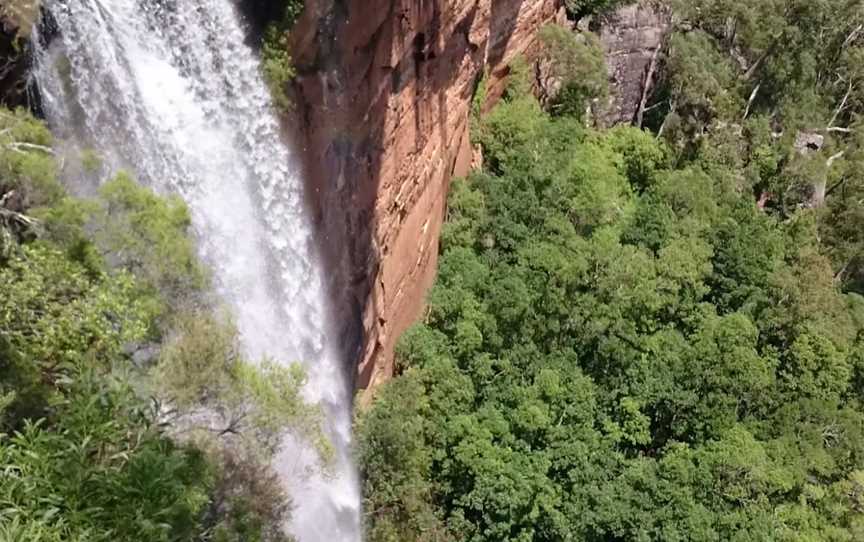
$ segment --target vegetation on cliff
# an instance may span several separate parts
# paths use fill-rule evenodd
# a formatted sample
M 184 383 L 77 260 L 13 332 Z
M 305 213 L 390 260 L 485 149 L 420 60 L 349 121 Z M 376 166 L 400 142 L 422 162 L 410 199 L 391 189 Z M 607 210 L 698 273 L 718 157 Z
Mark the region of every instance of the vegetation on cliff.
M 262 67 L 264 76 L 272 95 L 274 102 L 278 109 L 285 111 L 291 108 L 292 103 L 287 88 L 296 75 L 291 54 L 290 39 L 290 32 L 303 10 L 303 0 L 281 0 L 276 18 L 266 25 L 262 46 Z
M 542 52 L 542 63 L 546 65 L 547 77 L 555 88 L 543 90 L 550 96 L 544 96 L 547 108 L 553 115 L 580 118 L 588 112 L 598 108 L 608 96 L 608 79 L 606 73 L 602 46 L 595 34 L 587 33 L 578 35 L 568 28 L 558 25 L 551 24 L 539 29 L 538 35 Z
M 397 357 L 399 376 L 381 389 L 375 403 L 357 421 L 368 537 L 372 541 L 749 540 L 859 540 L 864 538 L 864 300 L 860 295 L 862 190 L 856 58 L 864 48 L 859 3 L 838 0 L 754 2 L 722 0 L 678 5 L 678 18 L 646 124 L 652 132 L 629 127 L 597 130 L 570 116 L 549 114 L 517 85 L 475 132 L 484 151 L 485 169 L 455 183 L 442 240 L 440 270 L 425 317 L 403 339 Z
M 676 27 L 670 39 L 658 88 L 648 107 L 656 107 L 647 117 L 647 126 L 662 133 L 681 162 L 707 157 L 713 162 L 715 171 L 723 169 L 737 176 L 740 188 L 753 194 L 773 217 L 791 219 L 808 207 L 818 224 L 822 251 L 831 257 L 834 273 L 845 289 L 862 292 L 862 232 L 860 115 L 864 110 L 864 35 L 864 3 L 856 0 L 776 0 L 756 3 L 735 0 L 717 2 L 673 2 Z
M 188 232 L 190 217 L 181 199 L 158 197 L 121 174 L 104 185 L 95 199 L 70 198 L 56 181 L 58 167 L 46 128 L 25 114 L 0 110 L 0 443 L 0 540 L 31 541 L 269 541 L 286 540 L 281 530 L 291 505 L 268 465 L 281 432 L 290 429 L 320 440 L 319 411 L 301 401 L 302 371 L 268 363 L 252 364 L 241 356 L 231 318 L 209 300 L 207 275 L 197 261 Z
M 603 13 L 613 9 L 623 4 L 627 4 L 627 0 L 564 0 L 563 3 L 569 16 L 576 18 L 591 14 Z

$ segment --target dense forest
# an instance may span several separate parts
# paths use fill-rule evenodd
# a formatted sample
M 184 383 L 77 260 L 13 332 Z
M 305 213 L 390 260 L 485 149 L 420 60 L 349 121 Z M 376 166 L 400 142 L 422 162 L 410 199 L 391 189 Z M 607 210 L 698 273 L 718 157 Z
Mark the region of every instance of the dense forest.
M 474 141 L 483 148 L 484 168 L 453 185 L 442 243 L 439 275 L 422 320 L 403 338 L 397 356 L 398 377 L 384 387 L 358 421 L 367 538 L 372 541 L 609 541 L 744 540 L 849 541 L 864 539 L 864 241 L 864 144 L 858 116 L 864 109 L 864 4 L 853 0 L 685 0 L 667 3 L 673 25 L 636 127 L 602 127 L 605 71 L 595 37 L 552 26 L 541 33 L 545 52 L 561 82 L 559 93 L 541 106 L 531 93 L 530 68 L 515 66 L 506 98 L 475 125 Z M 574 17 L 615 3 L 570 1 Z
M 284 430 L 316 439 L 325 458 L 329 451 L 321 436 L 319 411 L 303 402 L 299 393 L 306 378 L 299 367 L 244 360 L 229 313 L 211 297 L 207 274 L 196 258 L 187 208 L 178 197 L 160 198 L 121 172 L 89 200 L 69 196 L 57 181 L 59 166 L 47 128 L 24 112 L 0 111 L 0 439 L 0 541 L 83 542 L 212 540 L 218 542 L 287 541 L 282 529 L 290 510 L 290 499 L 269 464 Z M 99 157 L 89 151 L 79 159 L 83 169 L 100 169 Z
M 471 137 L 483 154 L 483 168 L 453 183 L 441 246 L 439 274 L 423 318 L 403 337 L 396 356 L 397 373 L 356 416 L 357 458 L 362 471 L 365 539 L 371 542 L 628 541 L 864 541 L 864 129 L 864 0 L 658 0 L 651 3 L 671 24 L 632 126 L 607 126 L 608 76 L 596 30 L 623 0 L 563 0 L 572 25 L 541 28 L 538 54 L 513 63 L 505 96 L 489 111 L 483 81 L 477 82 Z M 300 367 L 244 357 L 230 311 L 219 302 L 192 235 L 190 211 L 179 198 L 158 196 L 121 170 L 88 197 L 73 196 L 59 183 L 68 167 L 95 182 L 105 167 L 95 151 L 62 156 L 44 124 L 25 111 L 0 110 L 0 542 L 141 541 L 286 542 L 293 500 L 270 464 L 286 431 L 314 442 L 325 463 L 334 454 L 322 434 L 322 411 L 302 399 L 306 376 Z M 289 83 L 295 75 L 288 44 L 302 1 L 263 2 L 273 8 L 262 27 L 262 70 L 278 109 L 290 111 Z M 536 92 L 536 69 L 541 63 L 556 82 L 554 93 Z

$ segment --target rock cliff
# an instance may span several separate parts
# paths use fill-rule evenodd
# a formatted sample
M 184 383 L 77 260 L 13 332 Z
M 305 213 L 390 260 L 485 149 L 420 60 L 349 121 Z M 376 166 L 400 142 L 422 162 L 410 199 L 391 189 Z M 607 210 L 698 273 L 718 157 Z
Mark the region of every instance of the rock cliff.
M 28 64 L 27 60 L 29 44 L 28 40 L 32 25 L 37 18 L 39 9 L 39 0 L 13 0 L 0 4 L 0 104 L 12 107 L 24 105 L 26 101 L 26 80 Z
M 305 12 L 295 28 L 296 103 L 307 148 L 309 176 L 313 183 L 321 231 L 326 238 L 340 310 L 347 313 L 342 320 L 357 322 L 355 329 L 342 331 L 359 339 L 357 386 L 366 390 L 387 379 L 393 372 L 393 350 L 398 337 L 422 312 L 425 294 L 434 280 L 439 239 L 450 178 L 468 172 L 472 157 L 468 126 L 472 96 L 484 72 L 489 75 L 487 88 L 493 100 L 502 90 L 508 62 L 532 46 L 536 29 L 557 15 L 559 0 L 307 0 Z
M 607 67 L 609 72 L 611 95 L 605 117 L 606 124 L 630 123 L 634 121 L 638 124 L 641 119 L 637 119 L 641 107 L 646 106 L 643 102 L 650 92 L 650 86 L 659 68 L 660 54 L 670 27 L 670 19 L 668 11 L 657 6 L 655 2 L 644 0 L 635 4 L 624 6 L 599 19 L 599 34 L 605 50 Z

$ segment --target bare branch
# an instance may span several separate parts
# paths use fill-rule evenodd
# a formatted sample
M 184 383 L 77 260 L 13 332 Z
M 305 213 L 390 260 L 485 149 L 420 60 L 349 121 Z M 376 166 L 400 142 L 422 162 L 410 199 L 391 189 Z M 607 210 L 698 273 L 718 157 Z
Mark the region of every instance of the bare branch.
M 839 181 L 826 190 L 825 195 L 826 198 L 832 194 L 835 190 L 841 187 L 847 182 L 847 178 L 845 177 Z
M 828 168 L 832 167 L 833 163 L 838 159 L 844 156 L 845 152 L 846 151 L 840 151 L 829 157 L 826 163 L 826 165 Z
M 41 145 L 23 142 L 13 142 L 5 145 L 5 147 L 17 152 L 21 153 L 25 152 L 21 149 L 28 150 L 33 150 L 47 153 L 48 154 L 55 155 L 54 150 L 49 147 Z
M 656 138 L 659 140 L 663 135 L 667 126 L 668 121 L 670 116 L 675 110 L 675 105 L 670 102 L 670 111 L 666 115 L 657 133 Z
M 846 38 L 842 44 L 841 49 L 844 49 L 856 39 L 858 35 L 864 28 L 864 23 L 860 23 L 855 29 L 854 28 Z
M 843 281 L 843 277 L 846 273 L 849 267 L 853 261 L 857 254 L 847 260 L 844 264 L 837 272 L 834 276 L 834 281 L 839 283 Z
M 845 109 L 852 91 L 853 89 L 853 85 L 852 81 L 849 81 L 848 87 L 843 99 L 840 104 L 835 110 L 830 121 L 829 120 L 828 126 L 831 127 L 834 125 L 837 119 L 841 112 Z
M 0 207 L 4 207 L 9 200 L 15 195 L 15 190 L 11 190 L 1 196 L 0 199 Z
M 776 43 L 770 46 L 747 70 L 744 75 L 744 79 L 750 79 L 755 73 L 765 60 L 773 53 Z
M 643 124 L 646 105 L 653 85 L 654 72 L 656 71 L 657 60 L 661 47 L 658 46 L 653 53 L 645 79 L 643 86 L 642 93 L 636 120 L 636 126 L 641 128 Z
M 754 88 L 749 97 L 744 114 L 742 120 L 746 120 L 750 113 L 752 105 L 761 87 L 761 81 Z
M 0 208 L 0 222 L 7 221 L 10 223 L 15 223 L 28 228 L 38 225 L 38 220 L 23 214 L 3 208 Z
M 644 111 L 646 113 L 664 105 L 668 102 L 664 101 L 661 101 L 650 106 L 647 106 Z

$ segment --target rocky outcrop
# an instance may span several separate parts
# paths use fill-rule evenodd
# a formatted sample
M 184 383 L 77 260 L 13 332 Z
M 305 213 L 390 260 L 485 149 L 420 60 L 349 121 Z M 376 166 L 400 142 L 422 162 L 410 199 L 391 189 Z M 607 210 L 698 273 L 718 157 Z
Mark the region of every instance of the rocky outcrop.
M 599 22 L 601 40 L 605 49 L 607 66 L 609 71 L 611 95 L 605 118 L 607 125 L 636 122 L 641 103 L 644 108 L 644 103 L 646 84 L 650 85 L 658 67 L 659 55 L 670 26 L 670 19 L 667 10 L 658 7 L 656 2 L 644 0 L 636 4 L 625 6 L 603 17 Z
M 11 0 L 0 5 L 0 104 L 10 107 L 25 105 L 27 94 L 26 84 L 29 45 L 28 40 L 32 25 L 37 18 L 39 9 L 39 0 Z
M 357 387 L 369 388 L 387 379 L 393 373 L 393 348 L 399 336 L 422 312 L 425 294 L 435 276 L 439 234 L 443 219 L 450 177 L 466 173 L 473 159 L 468 126 L 471 100 L 483 72 L 489 74 L 487 88 L 492 100 L 502 92 L 508 62 L 531 47 L 536 29 L 557 14 L 557 0 L 309 0 L 294 33 L 294 53 L 299 75 L 296 84 L 297 111 L 305 137 L 309 169 L 321 231 L 330 250 L 329 259 L 340 310 L 347 313 L 342 320 L 356 322 L 354 337 L 359 337 Z M 351 330 L 344 330 L 346 341 L 350 341 Z

